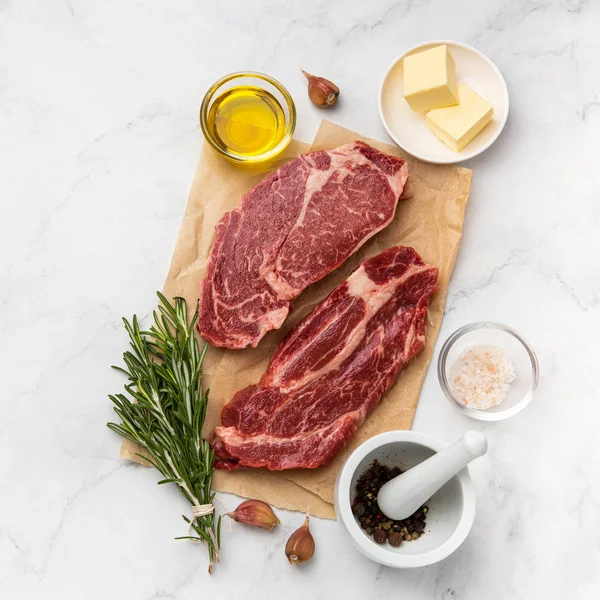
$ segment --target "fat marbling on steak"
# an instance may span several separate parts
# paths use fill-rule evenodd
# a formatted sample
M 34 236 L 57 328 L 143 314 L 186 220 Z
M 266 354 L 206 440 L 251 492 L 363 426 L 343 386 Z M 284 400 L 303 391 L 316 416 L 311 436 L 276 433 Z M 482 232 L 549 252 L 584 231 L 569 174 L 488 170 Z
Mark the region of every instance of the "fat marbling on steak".
M 222 410 L 222 424 L 216 428 L 213 446 L 217 455 L 216 468 L 263 467 L 273 470 L 297 468 L 314 468 L 328 463 L 352 437 L 409 361 L 424 349 L 426 317 L 430 297 L 436 286 L 439 268 L 424 263 L 411 247 L 392 247 L 380 254 L 367 260 L 289 333 L 276 349 L 260 382 L 239 391 Z
M 411 194 L 405 160 L 381 152 L 365 143 L 357 141 L 330 151 L 318 151 L 303 155 L 283 166 L 246 193 L 236 208 L 224 215 L 216 227 L 216 235 L 208 262 L 206 276 L 201 285 L 199 324 L 201 336 L 214 345 L 234 349 L 255 346 L 269 330 L 280 328 L 289 313 L 290 302 L 311 284 L 319 280 L 342 263 L 371 237 L 392 222 L 399 197 Z

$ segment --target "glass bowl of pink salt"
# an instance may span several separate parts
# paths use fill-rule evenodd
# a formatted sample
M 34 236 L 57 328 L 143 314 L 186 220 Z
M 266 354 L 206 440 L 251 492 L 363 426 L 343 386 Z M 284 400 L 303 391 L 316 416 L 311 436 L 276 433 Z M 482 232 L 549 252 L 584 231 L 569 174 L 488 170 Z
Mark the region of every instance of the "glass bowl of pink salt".
M 463 326 L 452 334 L 443 345 L 438 358 L 438 377 L 444 394 L 453 405 L 470 417 L 486 421 L 499 421 L 518 414 L 527 406 L 533 397 L 539 380 L 539 364 L 533 348 L 517 331 L 507 325 L 491 322 L 478 322 Z

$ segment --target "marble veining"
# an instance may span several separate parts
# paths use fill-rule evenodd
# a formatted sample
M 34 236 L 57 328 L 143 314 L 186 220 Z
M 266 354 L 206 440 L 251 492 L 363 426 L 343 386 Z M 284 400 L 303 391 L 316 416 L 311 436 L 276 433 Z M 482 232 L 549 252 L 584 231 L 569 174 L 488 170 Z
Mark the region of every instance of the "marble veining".
M 600 97 L 598 75 L 600 4 L 587 0 L 372 0 L 305 0 L 301 1 L 185 0 L 0 0 L 0 370 L 2 383 L 0 429 L 0 597 L 15 600 L 125 599 L 406 598 L 417 600 L 592 599 L 600 595 L 600 409 L 599 404 L 600 256 Z M 282 552 L 287 536 L 302 523 L 302 515 L 278 511 L 282 521 L 276 533 L 250 531 L 239 525 L 223 532 L 223 562 L 209 579 L 203 548 L 172 539 L 186 531 L 181 515 L 190 509 L 172 488 L 156 485 L 156 472 L 118 460 L 119 439 L 103 426 L 112 416 L 107 396 L 122 384 L 108 366 L 118 361 L 126 341 L 120 320 L 123 315 L 149 316 L 166 273 L 202 142 L 197 115 L 204 89 L 224 73 L 244 69 L 267 71 L 286 85 L 298 103 L 298 139 L 311 140 L 323 116 L 375 138 L 387 139 L 377 113 L 377 86 L 390 61 L 406 48 L 427 39 L 454 39 L 475 45 L 492 58 L 505 75 L 511 95 L 511 111 L 505 131 L 494 146 L 467 165 L 476 170 L 463 238 L 438 345 L 458 326 L 483 318 L 505 322 L 521 331 L 538 352 L 542 374 L 537 397 L 524 413 L 503 424 L 469 422 L 442 397 L 433 368 L 428 373 L 413 428 L 451 441 L 471 426 L 487 433 L 491 451 L 471 467 L 478 494 L 478 517 L 463 548 L 444 562 L 426 569 L 395 571 L 370 562 L 352 549 L 336 523 L 314 520 L 316 558 L 300 569 L 288 565 Z M 342 90 L 338 106 L 326 113 L 310 105 L 300 67 L 334 80 Z M 231 509 L 239 500 L 222 494 Z

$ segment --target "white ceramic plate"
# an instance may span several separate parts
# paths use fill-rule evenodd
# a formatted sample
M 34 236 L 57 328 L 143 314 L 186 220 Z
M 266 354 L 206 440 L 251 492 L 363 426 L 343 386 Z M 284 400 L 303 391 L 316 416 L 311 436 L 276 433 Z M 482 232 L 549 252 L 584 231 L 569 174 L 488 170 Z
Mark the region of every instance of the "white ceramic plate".
M 458 42 L 440 40 L 423 43 L 408 50 L 394 61 L 386 73 L 381 84 L 379 96 L 379 113 L 385 128 L 392 139 L 402 148 L 417 158 L 431 163 L 444 164 L 457 163 L 475 157 L 485 150 L 498 138 L 507 120 L 509 109 L 509 99 L 507 86 L 501 73 L 491 60 L 474 48 Z M 457 82 L 467 84 L 491 104 L 494 110 L 494 116 L 492 122 L 469 144 L 458 154 L 449 148 L 427 128 L 424 113 L 417 113 L 410 108 L 403 95 L 403 57 L 443 44 L 447 44 L 456 64 Z

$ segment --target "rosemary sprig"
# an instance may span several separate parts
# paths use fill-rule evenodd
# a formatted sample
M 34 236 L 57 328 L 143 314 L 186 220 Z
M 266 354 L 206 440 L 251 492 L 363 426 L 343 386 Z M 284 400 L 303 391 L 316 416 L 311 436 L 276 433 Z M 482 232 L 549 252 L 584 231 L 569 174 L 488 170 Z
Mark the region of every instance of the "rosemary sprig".
M 188 325 L 186 301 L 182 298 L 175 298 L 174 306 L 159 292 L 160 306 L 153 314 L 154 322 L 149 331 L 141 331 L 135 314 L 131 323 L 123 318 L 124 325 L 129 335 L 131 350 L 122 354 L 126 368 L 113 367 L 127 375 L 129 383 L 124 386 L 127 394 L 109 395 L 121 423 L 107 423 L 109 428 L 120 435 L 143 446 L 151 457 L 139 455 L 152 464 L 164 477 L 158 484 L 176 483 L 179 489 L 193 506 L 212 504 L 215 494 L 210 490 L 214 471 L 214 453 L 208 442 L 201 437 L 208 400 L 208 391 L 202 392 L 201 368 L 207 349 L 206 344 L 201 351 L 194 335 L 194 326 L 198 316 L 198 310 Z M 202 542 L 207 546 L 209 557 L 209 574 L 219 556 L 221 518 L 215 519 L 214 513 L 192 519 L 182 516 L 197 533 L 184 538 Z

